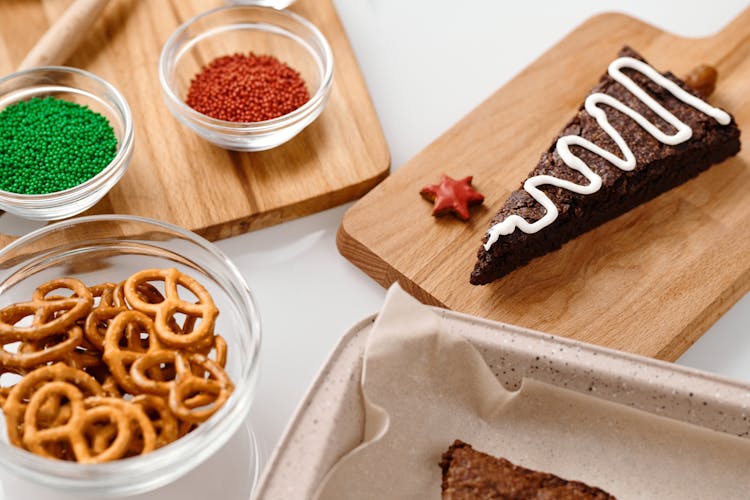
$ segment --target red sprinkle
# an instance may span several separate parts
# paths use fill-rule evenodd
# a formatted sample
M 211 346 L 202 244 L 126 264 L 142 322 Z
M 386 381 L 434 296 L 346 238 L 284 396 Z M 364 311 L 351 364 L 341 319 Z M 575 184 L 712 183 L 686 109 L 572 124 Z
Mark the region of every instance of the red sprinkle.
M 297 71 L 270 55 L 257 55 L 251 52 L 247 55 L 237 54 L 216 58 L 201 70 L 192 80 L 186 98 L 187 105 L 199 112 L 214 118 L 235 122 L 255 122 L 267 120 L 287 114 L 304 105 L 310 98 L 305 82 Z

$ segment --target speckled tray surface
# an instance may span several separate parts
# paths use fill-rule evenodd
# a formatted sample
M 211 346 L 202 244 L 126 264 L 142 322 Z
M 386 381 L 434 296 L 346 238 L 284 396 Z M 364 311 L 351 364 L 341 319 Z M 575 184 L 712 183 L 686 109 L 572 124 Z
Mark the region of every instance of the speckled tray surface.
M 450 329 L 466 338 L 478 349 L 499 380 L 509 389 L 518 389 L 523 377 L 528 377 L 660 415 L 738 436 L 748 436 L 750 428 L 747 408 L 750 403 L 750 385 L 669 363 L 616 351 L 436 308 Z M 359 387 L 364 347 L 375 316 L 360 322 L 343 336 L 311 387 L 270 459 L 253 499 L 310 498 L 331 466 L 363 440 L 364 411 Z

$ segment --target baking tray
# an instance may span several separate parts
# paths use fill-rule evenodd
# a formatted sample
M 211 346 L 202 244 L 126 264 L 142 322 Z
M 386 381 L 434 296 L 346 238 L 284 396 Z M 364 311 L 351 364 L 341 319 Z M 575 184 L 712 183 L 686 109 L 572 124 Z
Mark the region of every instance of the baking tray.
M 520 388 L 522 378 L 527 377 L 659 415 L 745 438 L 750 432 L 747 409 L 750 402 L 750 385 L 692 369 L 559 337 L 435 308 L 451 332 L 462 335 L 477 348 L 497 378 L 509 390 Z M 311 498 L 326 473 L 344 455 L 363 441 L 364 410 L 360 387 L 360 380 L 364 348 L 375 318 L 372 316 L 360 322 L 342 337 L 301 403 L 276 449 L 272 454 L 253 497 L 257 499 Z

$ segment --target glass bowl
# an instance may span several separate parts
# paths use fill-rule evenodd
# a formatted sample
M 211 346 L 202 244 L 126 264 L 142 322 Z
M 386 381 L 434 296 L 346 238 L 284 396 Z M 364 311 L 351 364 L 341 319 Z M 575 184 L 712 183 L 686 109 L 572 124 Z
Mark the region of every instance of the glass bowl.
M 14 73 L 0 79 L 0 111 L 13 104 L 33 98 L 51 96 L 84 105 L 107 118 L 114 130 L 118 143 L 116 156 L 103 170 L 89 180 L 70 189 L 47 194 L 31 195 L 14 193 L 0 190 L 0 209 L 28 219 L 39 220 L 55 220 L 69 217 L 88 209 L 100 200 L 119 180 L 125 172 L 131 159 L 134 135 L 132 114 L 124 97 L 114 86 L 90 72 L 74 68 L 49 66 L 34 68 Z
M 333 82 L 333 57 L 329 44 L 319 30 L 307 20 L 290 11 L 258 6 L 225 6 L 206 12 L 187 21 L 174 32 L 162 49 L 159 65 L 159 79 L 166 104 L 176 118 L 203 138 L 223 148 L 240 151 L 260 151 L 270 149 L 289 141 L 319 116 L 327 102 Z M 212 118 L 189 107 L 184 101 L 191 81 L 204 65 L 218 57 L 238 53 L 246 54 L 251 51 L 260 55 L 272 55 L 299 72 L 306 83 L 311 97 L 307 103 L 292 112 L 274 119 L 256 122 L 232 122 Z
M 52 224 L 21 238 L 0 251 L 0 307 L 29 299 L 34 288 L 51 279 L 66 276 L 78 277 L 87 285 L 106 281 L 119 282 L 141 269 L 174 267 L 200 281 L 211 294 L 220 313 L 216 320 L 216 332 L 224 337 L 228 346 L 227 372 L 236 387 L 223 407 L 191 433 L 164 447 L 147 454 L 100 464 L 87 465 L 44 458 L 13 446 L 8 442 L 4 417 L 0 423 L 0 468 L 22 480 L 72 494 L 101 497 L 122 496 L 145 492 L 172 482 L 205 461 L 228 441 L 246 420 L 255 391 L 260 343 L 260 321 L 250 290 L 235 266 L 213 245 L 199 236 L 169 224 L 139 217 L 107 215 L 77 218 Z M 6 386 L 10 378 L 19 376 L 5 373 L 0 378 Z

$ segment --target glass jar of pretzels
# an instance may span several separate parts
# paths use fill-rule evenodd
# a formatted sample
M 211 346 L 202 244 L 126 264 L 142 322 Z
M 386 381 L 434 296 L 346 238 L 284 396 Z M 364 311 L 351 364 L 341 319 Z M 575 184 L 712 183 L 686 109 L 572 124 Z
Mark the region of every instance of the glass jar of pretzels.
M 96 216 L 54 224 L 18 240 L 0 252 L 0 390 L 5 432 L 0 444 L 0 464 L 25 480 L 70 492 L 112 496 L 144 492 L 171 482 L 209 457 L 233 435 L 246 418 L 254 392 L 260 337 L 259 320 L 250 292 L 236 268 L 210 242 L 179 228 L 152 220 L 121 216 Z

